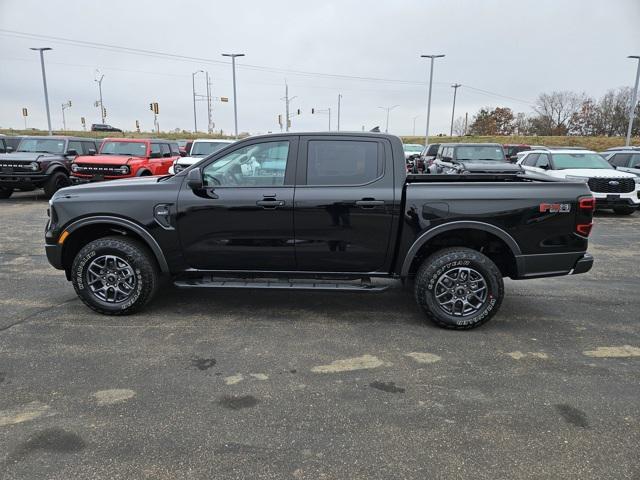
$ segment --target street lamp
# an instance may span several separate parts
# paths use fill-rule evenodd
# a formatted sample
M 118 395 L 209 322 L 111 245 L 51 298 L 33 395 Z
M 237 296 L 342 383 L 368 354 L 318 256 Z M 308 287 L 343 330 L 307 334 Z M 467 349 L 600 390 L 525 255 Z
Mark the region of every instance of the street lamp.
M 417 115 L 413 117 L 413 135 L 415 138 L 416 132 L 416 120 L 422 115 Z
M 197 71 L 192 73 L 192 84 L 193 100 L 193 104 L 194 126 L 194 133 L 197 133 L 197 122 L 196 107 L 196 103 L 195 82 L 195 75 L 199 73 L 204 73 L 203 69 Z
M 450 131 L 450 137 L 454 136 L 453 135 L 453 129 L 455 110 L 455 109 L 457 89 L 462 86 L 462 85 L 458 83 L 455 83 L 450 86 L 455 89 L 454 90 L 453 102 L 452 113 Z
M 68 102 L 64 103 L 61 105 L 62 109 L 63 129 L 63 131 L 66 131 L 66 124 L 65 113 L 65 109 L 70 108 L 72 105 L 72 103 L 70 99 Z
M 393 105 L 395 106 L 385 107 L 379 106 L 378 108 L 385 110 L 386 110 L 386 122 L 385 133 L 388 133 L 389 119 L 389 117 L 390 111 L 394 109 L 400 105 Z
M 629 121 L 625 145 L 629 146 L 630 144 L 632 129 L 637 103 L 637 95 L 640 77 L 640 56 L 630 56 L 626 57 L 638 60 L 638 64 L 635 82 L 630 109 L 629 117 Z
M 94 81 L 98 84 L 99 90 L 99 100 L 101 117 L 101 121 L 104 125 L 105 121 L 105 109 L 103 103 L 102 91 L 101 86 L 104 76 L 99 70 L 96 70 L 96 76 L 100 75 L 99 76 L 99 78 L 95 78 Z
M 234 107 L 234 115 L 235 135 L 236 140 L 238 136 L 237 106 L 236 80 L 235 61 L 236 57 L 242 57 L 246 54 L 234 53 L 231 54 L 222 54 L 222 56 L 227 57 L 231 57 L 232 61 L 233 85 Z
M 29 48 L 35 51 L 39 51 L 41 63 L 41 67 L 43 82 L 45 101 L 49 135 L 52 135 L 52 131 L 49 104 L 47 86 L 45 69 L 43 52 L 51 50 L 53 49 L 49 47 L 39 47 L 37 48 Z
M 433 75 L 434 60 L 437 58 L 441 58 L 445 56 L 444 54 L 439 54 L 437 55 L 421 55 L 422 58 L 430 58 L 430 75 L 428 91 L 427 107 L 426 116 L 426 124 L 425 145 L 429 144 L 428 143 L 429 130 L 430 116 L 430 112 L 432 91 Z

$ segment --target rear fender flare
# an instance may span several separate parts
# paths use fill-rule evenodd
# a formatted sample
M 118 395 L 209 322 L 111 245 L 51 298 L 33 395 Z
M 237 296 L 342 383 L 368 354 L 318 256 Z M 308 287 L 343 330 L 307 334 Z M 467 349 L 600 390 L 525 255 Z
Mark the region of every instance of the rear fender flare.
M 423 233 L 416 239 L 409 249 L 404 259 L 401 271 L 401 277 L 407 277 L 414 259 L 421 247 L 438 235 L 448 231 L 463 229 L 474 229 L 484 231 L 492 234 L 504 241 L 511 251 L 516 259 L 521 255 L 521 250 L 514 238 L 509 233 L 502 229 L 493 225 L 487 223 L 474 221 L 455 221 L 438 226 Z

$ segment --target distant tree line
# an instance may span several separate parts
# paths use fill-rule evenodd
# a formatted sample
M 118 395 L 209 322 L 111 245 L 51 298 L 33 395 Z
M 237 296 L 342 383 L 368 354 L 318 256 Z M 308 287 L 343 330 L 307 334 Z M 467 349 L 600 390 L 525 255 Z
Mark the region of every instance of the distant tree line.
M 486 107 L 479 110 L 473 117 L 465 133 L 464 119 L 460 118 L 454 122 L 454 134 L 461 135 L 468 133 L 474 135 L 524 135 L 563 136 L 567 135 L 588 136 L 625 136 L 627 131 L 629 110 L 632 98 L 632 89 L 627 87 L 610 90 L 599 99 L 568 91 L 564 91 L 540 94 L 536 101 L 532 114 L 515 113 L 508 107 Z M 640 135 L 640 101 L 635 107 L 635 120 L 632 134 L 636 136 Z

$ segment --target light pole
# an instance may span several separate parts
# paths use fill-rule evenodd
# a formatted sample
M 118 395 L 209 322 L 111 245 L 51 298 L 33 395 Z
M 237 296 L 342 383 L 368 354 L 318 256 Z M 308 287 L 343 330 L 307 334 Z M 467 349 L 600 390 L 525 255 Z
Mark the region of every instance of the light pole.
M 413 135 L 415 138 L 416 132 L 416 121 L 420 116 L 421 115 L 417 115 L 413 117 Z
M 238 136 L 237 106 L 236 80 L 235 59 L 237 57 L 242 57 L 246 54 L 234 53 L 232 54 L 222 54 L 222 56 L 227 57 L 231 57 L 232 61 L 233 86 L 234 106 L 234 115 L 235 135 L 236 140 Z
M 421 55 L 422 58 L 430 58 L 430 74 L 428 92 L 427 106 L 426 115 L 426 122 L 425 145 L 429 144 L 428 143 L 429 129 L 431 100 L 432 92 L 433 74 L 434 60 L 437 58 L 441 58 L 445 56 L 444 54 L 439 54 L 437 55 Z
M 635 82 L 630 109 L 629 117 L 629 121 L 625 145 L 628 146 L 630 145 L 631 136 L 636 107 L 637 105 L 637 95 L 640 78 L 640 56 L 629 56 L 626 58 L 630 58 L 638 60 L 638 64 Z
M 341 107 L 341 101 L 342 95 L 338 93 L 337 117 L 337 131 L 340 131 L 340 125 Z
M 105 111 L 103 103 L 102 90 L 101 86 L 104 76 L 104 74 L 101 75 L 99 70 L 96 70 L 96 75 L 100 77 L 93 80 L 98 84 L 99 90 L 99 101 L 100 107 L 101 121 L 104 125 L 105 121 Z
M 68 102 L 64 103 L 61 105 L 62 109 L 63 129 L 63 131 L 66 131 L 65 108 L 70 108 L 72 105 L 72 103 L 70 99 Z
M 453 129 L 455 110 L 456 99 L 457 89 L 462 86 L 461 85 L 461 84 L 456 83 L 450 86 L 454 89 L 452 113 L 450 131 L 450 136 L 453 136 Z
M 51 50 L 53 49 L 49 47 L 40 47 L 36 48 L 29 48 L 35 51 L 39 51 L 41 63 L 41 67 L 43 82 L 45 101 L 49 135 L 52 135 L 52 131 L 50 113 L 48 95 L 46 77 L 43 52 Z
M 195 82 L 195 75 L 199 73 L 203 73 L 203 70 L 199 70 L 197 71 L 192 73 L 192 84 L 193 100 L 193 104 L 194 126 L 194 133 L 197 133 L 197 122 L 196 107 L 196 103 Z
M 385 107 L 379 106 L 378 108 L 385 110 L 386 110 L 386 122 L 385 133 L 388 133 L 390 111 L 394 109 L 400 105 L 394 105 L 389 107 Z

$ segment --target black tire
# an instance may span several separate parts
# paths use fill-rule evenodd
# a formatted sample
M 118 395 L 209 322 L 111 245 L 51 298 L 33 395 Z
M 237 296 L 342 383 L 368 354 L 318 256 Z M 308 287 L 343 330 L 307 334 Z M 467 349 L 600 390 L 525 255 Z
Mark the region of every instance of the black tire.
M 613 210 L 617 215 L 629 215 L 633 214 L 636 210 L 636 208 L 635 207 L 621 206 L 619 207 L 614 207 Z
M 59 189 L 72 185 L 68 175 L 62 171 L 57 171 L 52 173 L 48 180 L 43 184 L 44 192 L 46 197 L 51 198 Z
M 126 315 L 136 312 L 148 303 L 153 297 L 160 282 L 160 277 L 157 264 L 151 253 L 143 244 L 136 240 L 119 236 L 101 238 L 93 241 L 84 246 L 78 253 L 74 259 L 71 270 L 72 283 L 79 298 L 90 308 L 99 313 L 107 315 Z M 111 284 L 119 289 L 123 284 L 118 281 L 117 277 L 105 280 L 98 280 L 94 287 L 90 283 L 90 279 L 96 280 L 96 269 L 102 258 L 118 258 L 121 265 L 127 264 L 124 270 L 130 272 L 131 284 L 129 295 L 120 299 L 115 298 L 111 300 L 100 298 L 100 294 L 94 292 L 94 288 L 100 287 L 107 290 L 107 298 L 110 290 L 117 297 L 116 289 Z M 111 268 L 107 262 L 105 269 L 107 273 L 103 279 L 110 275 L 110 268 L 116 269 L 111 262 Z
M 11 196 L 13 192 L 13 188 L 2 186 L 0 186 L 0 199 L 7 199 Z
M 504 286 L 501 272 L 492 260 L 478 251 L 462 247 L 454 247 L 441 250 L 433 254 L 424 261 L 417 272 L 414 291 L 416 300 L 430 321 L 443 328 L 462 330 L 476 328 L 491 319 L 498 311 L 504 296 Z M 479 292 L 481 298 L 471 293 L 470 288 L 480 289 L 484 283 L 485 288 Z M 462 280 L 460 284 L 451 278 L 444 274 L 453 275 Z M 453 302 L 449 311 L 441 303 Z M 444 286 L 446 282 L 453 282 L 453 287 L 449 289 Z M 460 304 L 463 310 L 457 315 L 455 311 Z M 464 312 L 467 304 L 470 311 Z M 467 277 L 466 281 L 464 277 L 465 270 Z M 441 301 L 437 299 L 436 294 L 440 297 Z M 455 293 L 445 293 L 451 290 Z

